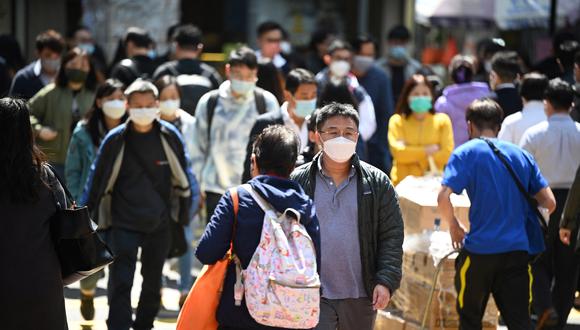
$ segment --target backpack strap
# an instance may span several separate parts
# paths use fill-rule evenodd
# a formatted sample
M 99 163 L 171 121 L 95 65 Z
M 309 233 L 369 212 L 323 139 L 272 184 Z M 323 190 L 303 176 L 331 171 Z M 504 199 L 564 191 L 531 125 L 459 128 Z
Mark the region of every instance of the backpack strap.
M 257 87 L 254 91 L 254 95 L 255 99 L 256 107 L 257 110 L 260 115 L 266 113 L 266 104 L 265 100 L 264 91 L 262 88 Z
M 177 77 L 181 74 L 180 73 L 177 69 L 175 64 L 174 66 L 172 63 L 167 66 L 167 70 L 175 77 Z
M 207 130 L 208 146 L 210 145 L 211 129 L 211 127 L 217 104 L 219 96 L 219 90 L 214 90 L 209 93 L 211 93 L 206 105 L 207 113 Z
M 239 208 L 239 199 L 237 186 L 229 189 L 230 195 L 232 201 L 234 214 L 234 221 L 233 225 L 232 238 L 230 242 L 230 250 L 233 250 L 233 242 L 236 228 L 237 224 L 237 220 Z

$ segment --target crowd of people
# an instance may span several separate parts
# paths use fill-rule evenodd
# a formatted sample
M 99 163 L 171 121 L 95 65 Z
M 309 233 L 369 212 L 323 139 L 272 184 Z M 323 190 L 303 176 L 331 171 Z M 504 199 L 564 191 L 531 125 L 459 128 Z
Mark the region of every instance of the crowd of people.
M 378 41 L 364 34 L 349 42 L 326 30 L 313 32 L 310 52 L 304 58 L 287 48 L 288 33 L 276 22 L 266 22 L 257 27 L 258 50 L 241 45 L 229 53 L 222 73 L 200 59 L 204 48 L 202 31 L 190 24 L 171 27 L 171 48 L 164 57 L 154 54 L 155 42 L 144 28 L 129 27 L 110 66 L 86 27 L 78 28 L 67 41 L 53 29 L 39 34 L 36 40 L 37 59 L 26 66 L 12 37 L 1 37 L 0 62 L 0 112 L 0 209 L 2 213 L 0 246 L 15 263 L 3 272 L 1 306 L 15 306 L 0 312 L 9 329 L 66 328 L 66 318 L 57 258 L 50 248 L 50 215 L 65 203 L 53 203 L 63 188 L 42 184 L 55 176 L 62 178 L 78 206 L 87 206 L 99 231 L 116 256 L 108 271 L 108 329 L 151 329 L 161 304 L 162 270 L 180 236 L 185 234 L 186 249 L 179 253 L 180 307 L 185 301 L 194 280 L 191 273 L 194 254 L 205 265 L 222 259 L 231 246 L 245 270 L 261 242 L 263 209 L 250 192 L 239 189 L 239 209 L 229 189 L 244 183 L 280 213 L 292 207 L 314 243 L 322 288 L 318 329 L 372 329 L 378 309 L 386 308 L 402 277 L 403 222 L 394 187 L 408 176 L 443 175 L 438 201 L 442 218 L 449 222 L 453 246 L 463 249 L 457 261 L 458 310 L 463 328 L 481 328 L 481 317 L 491 293 L 508 328 L 531 329 L 530 309 L 539 328 L 564 328 L 579 287 L 580 261 L 576 255 L 580 193 L 580 44 L 572 33 L 555 37 L 553 65 L 525 66 L 520 55 L 498 38 L 481 41 L 477 56 L 457 54 L 448 65 L 448 77 L 438 77 L 410 55 L 411 33 L 402 25 L 388 32 L 386 57 L 379 56 Z M 244 305 L 236 305 L 236 264 L 230 263 L 216 320 L 225 329 L 263 327 Z M 87 320 L 95 318 L 94 297 L 101 272 L 81 280 L 81 314 Z M 469 233 L 454 216 L 449 195 L 466 191 L 471 201 Z M 134 318 L 130 296 L 138 258 L 141 262 L 142 288 Z M 208 224 L 200 241 L 193 242 L 192 219 Z M 549 230 L 543 235 L 531 209 L 541 207 Z M 11 285 L 19 277 L 23 286 Z M 40 272 L 43 278 L 29 277 Z

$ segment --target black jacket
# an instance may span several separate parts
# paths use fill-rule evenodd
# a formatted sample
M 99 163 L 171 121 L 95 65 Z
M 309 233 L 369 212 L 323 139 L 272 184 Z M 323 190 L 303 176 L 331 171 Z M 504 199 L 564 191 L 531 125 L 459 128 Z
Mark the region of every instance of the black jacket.
M 281 111 L 275 111 L 263 114 L 258 117 L 254 125 L 251 130 L 249 139 L 246 150 L 246 158 L 244 162 L 244 169 L 242 177 L 242 183 L 248 182 L 251 178 L 250 166 L 251 164 L 251 156 L 253 149 L 253 144 L 258 135 L 262 133 L 264 129 L 270 126 L 275 125 L 284 125 Z
M 357 172 L 358 182 L 358 219 L 359 239 L 363 276 L 363 280 L 368 297 L 373 297 L 374 287 L 378 284 L 388 287 L 392 294 L 399 287 L 402 274 L 402 245 L 404 237 L 404 229 L 402 217 L 396 193 L 390 179 L 380 170 L 359 160 L 355 154 L 351 161 Z M 305 192 L 314 200 L 318 158 L 323 154 L 319 153 L 312 162 L 299 167 L 292 173 L 291 178 L 301 184 Z
M 40 77 L 34 73 L 34 68 L 36 64 L 36 60 L 28 65 L 17 72 L 14 77 L 8 94 L 13 97 L 19 97 L 23 98 L 27 100 L 31 98 L 41 89 L 45 86 Z
M 504 114 L 504 118 L 512 114 L 522 110 L 523 106 L 522 100 L 517 88 L 513 87 L 509 87 L 505 88 L 501 88 L 495 91 L 493 99 L 500 105 L 502 109 Z

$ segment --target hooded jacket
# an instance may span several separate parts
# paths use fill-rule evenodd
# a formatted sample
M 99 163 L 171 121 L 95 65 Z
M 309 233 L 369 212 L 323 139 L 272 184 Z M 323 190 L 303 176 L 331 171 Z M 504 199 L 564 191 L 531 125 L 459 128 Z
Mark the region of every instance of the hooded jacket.
M 442 95 L 437 100 L 434 107 L 436 111 L 447 114 L 450 118 L 452 124 L 455 148 L 468 141 L 469 139 L 466 119 L 465 115 L 468 107 L 474 100 L 488 96 L 490 93 L 487 83 L 475 82 L 456 84 L 444 88 Z
M 226 192 L 219 202 L 211 219 L 200 241 L 195 254 L 203 264 L 214 264 L 223 258 L 230 246 L 230 242 L 233 237 L 233 251 L 239 259 L 243 269 L 246 269 L 260 241 L 264 217 L 265 213 L 246 190 L 238 188 L 239 204 L 239 209 L 234 233 L 234 214 L 230 191 Z M 301 216 L 300 220 L 315 244 L 318 269 L 320 269 L 320 240 L 319 225 L 313 202 L 297 183 L 290 180 L 271 176 L 258 176 L 248 182 L 254 190 L 274 207 L 277 211 L 282 212 L 287 208 L 292 208 L 298 211 Z M 220 326 L 249 329 L 272 329 L 256 322 L 249 313 L 244 299 L 240 307 L 234 305 L 234 286 L 236 278 L 235 264 L 231 263 L 228 267 L 220 302 L 217 313 L 217 319 Z

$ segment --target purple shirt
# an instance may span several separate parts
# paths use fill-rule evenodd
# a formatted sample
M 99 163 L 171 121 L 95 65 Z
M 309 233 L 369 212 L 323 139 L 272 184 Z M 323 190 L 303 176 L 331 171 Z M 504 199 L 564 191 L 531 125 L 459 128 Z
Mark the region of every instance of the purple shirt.
M 435 104 L 435 111 L 447 114 L 450 118 L 452 123 L 455 147 L 456 148 L 469 140 L 469 139 L 465 114 L 469 105 L 475 100 L 490 95 L 490 89 L 486 83 L 476 82 L 469 83 L 456 84 L 446 87 L 443 91 L 442 95 L 437 100 Z

